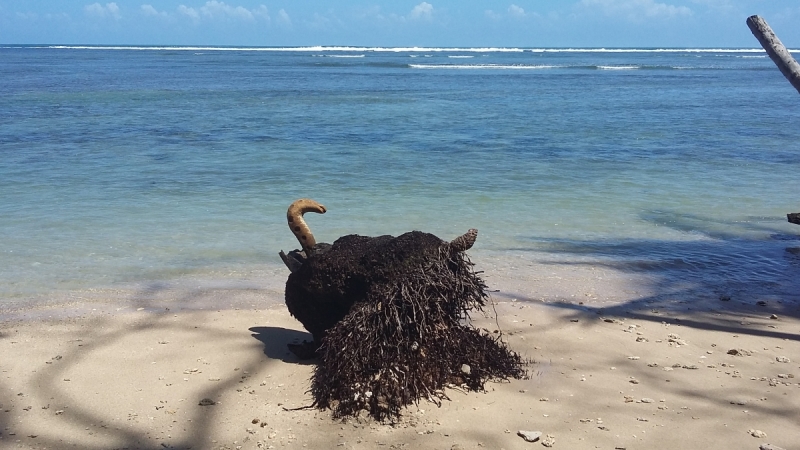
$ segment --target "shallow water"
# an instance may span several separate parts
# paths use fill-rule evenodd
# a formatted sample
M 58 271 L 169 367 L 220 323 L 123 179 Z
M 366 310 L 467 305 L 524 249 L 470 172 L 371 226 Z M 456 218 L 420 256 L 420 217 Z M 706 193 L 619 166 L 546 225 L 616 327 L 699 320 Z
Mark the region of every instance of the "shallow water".
M 800 211 L 797 188 L 800 153 L 800 104 L 794 91 L 767 57 L 757 50 L 654 50 L 644 51 L 512 49 L 377 49 L 57 48 L 0 48 L 0 155 L 0 305 L 33 305 L 53 297 L 96 288 L 118 288 L 184 280 L 223 280 L 245 288 L 285 276 L 276 252 L 298 247 L 285 223 L 285 209 L 295 198 L 312 197 L 329 207 L 327 215 L 306 217 L 319 241 L 330 242 L 343 234 L 397 234 L 417 228 L 450 240 L 473 226 L 481 231 L 472 259 L 490 270 L 510 270 L 506 261 L 520 259 L 557 268 L 588 264 L 646 277 L 654 292 L 689 283 L 696 289 L 784 297 L 798 294 L 800 229 L 786 222 L 785 213 Z M 522 269 L 520 280 L 534 276 Z

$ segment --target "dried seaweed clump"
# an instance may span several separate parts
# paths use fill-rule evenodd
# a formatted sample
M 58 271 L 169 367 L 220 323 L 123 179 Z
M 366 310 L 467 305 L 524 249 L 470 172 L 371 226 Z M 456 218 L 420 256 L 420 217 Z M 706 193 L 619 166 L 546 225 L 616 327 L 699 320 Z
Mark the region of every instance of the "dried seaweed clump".
M 314 371 L 311 390 L 315 407 L 332 409 L 334 417 L 356 416 L 364 409 L 377 420 L 393 420 L 399 417 L 404 406 L 426 399 L 436 402 L 447 398 L 443 390 L 448 383 L 466 386 L 469 390 L 483 390 L 486 382 L 492 379 L 520 378 L 525 374 L 524 361 L 497 338 L 473 328 L 468 321 L 470 311 L 482 311 L 487 299 L 486 286 L 457 242 L 447 243 L 430 234 L 411 232 L 397 238 L 381 237 L 358 259 L 370 276 L 359 281 L 363 294 L 344 317 L 326 331 L 319 350 L 320 360 Z M 335 256 L 338 240 L 324 256 Z

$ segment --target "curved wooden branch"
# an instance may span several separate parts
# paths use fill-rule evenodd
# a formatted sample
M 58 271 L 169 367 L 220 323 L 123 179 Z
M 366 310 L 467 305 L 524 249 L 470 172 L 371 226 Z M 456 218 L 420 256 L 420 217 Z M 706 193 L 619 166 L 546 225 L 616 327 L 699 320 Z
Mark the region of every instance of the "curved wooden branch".
M 311 250 L 316 243 L 315 239 L 310 229 L 303 218 L 303 214 L 307 212 L 313 212 L 323 214 L 326 212 L 326 208 L 322 205 L 315 201 L 310 199 L 298 199 L 289 206 L 287 213 L 287 218 L 288 224 L 292 232 L 296 237 L 302 248 L 305 252 L 307 256 L 311 256 Z
M 478 230 L 476 229 L 470 229 L 467 233 L 452 240 L 449 244 L 451 251 L 458 252 L 462 252 L 467 250 L 471 248 L 474 244 L 477 238 Z

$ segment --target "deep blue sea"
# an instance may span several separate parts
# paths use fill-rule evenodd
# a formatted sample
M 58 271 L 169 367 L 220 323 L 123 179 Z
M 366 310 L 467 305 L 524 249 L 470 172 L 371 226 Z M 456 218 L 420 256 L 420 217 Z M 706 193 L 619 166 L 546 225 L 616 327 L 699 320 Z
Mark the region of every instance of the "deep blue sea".
M 308 196 L 326 205 L 327 215 L 306 215 L 318 241 L 331 242 L 343 234 L 381 235 L 419 229 L 450 239 L 475 226 L 481 233 L 471 256 L 478 266 L 512 271 L 518 267 L 596 265 L 718 292 L 797 297 L 800 277 L 800 227 L 786 222 L 786 212 L 800 212 L 800 97 L 761 49 L 544 49 L 338 48 L 6 47 L 0 48 L 0 308 L 29 306 L 72 293 L 185 279 L 251 283 L 288 274 L 276 253 L 298 247 L 285 222 L 285 210 L 294 199 Z M 520 268 L 520 281 L 536 274 Z

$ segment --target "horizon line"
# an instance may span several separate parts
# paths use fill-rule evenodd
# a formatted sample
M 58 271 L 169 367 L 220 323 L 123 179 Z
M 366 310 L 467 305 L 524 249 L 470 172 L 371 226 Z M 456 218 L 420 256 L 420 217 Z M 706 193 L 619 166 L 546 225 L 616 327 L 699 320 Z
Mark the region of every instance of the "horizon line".
M 300 46 L 244 46 L 222 45 L 146 45 L 126 44 L 118 45 L 96 44 L 0 44 L 0 49 L 63 49 L 86 50 L 144 50 L 201 51 L 284 51 L 289 52 L 328 51 L 393 52 L 446 52 L 450 51 L 473 52 L 530 52 L 535 53 L 558 52 L 712 52 L 765 52 L 764 48 L 722 47 L 609 47 L 582 47 L 576 46 L 554 47 L 523 47 L 515 46 L 511 47 L 495 46 L 468 47 L 394 46 L 348 46 L 326 45 Z M 800 52 L 800 49 L 789 49 L 790 52 Z

